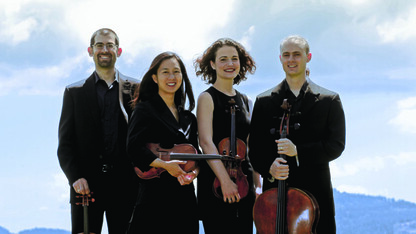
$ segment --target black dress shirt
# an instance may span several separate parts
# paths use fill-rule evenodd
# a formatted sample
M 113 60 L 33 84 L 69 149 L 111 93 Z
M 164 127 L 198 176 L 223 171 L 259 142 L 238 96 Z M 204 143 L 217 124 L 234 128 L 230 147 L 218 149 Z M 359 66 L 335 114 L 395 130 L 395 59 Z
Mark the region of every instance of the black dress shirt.
M 102 134 L 104 142 L 104 146 L 103 153 L 104 157 L 108 157 L 113 154 L 117 144 L 118 130 L 118 118 L 120 114 L 119 111 L 118 94 L 119 96 L 119 84 L 116 79 L 109 87 L 104 80 L 100 79 L 98 75 L 95 72 L 96 83 L 97 97 L 100 113 Z

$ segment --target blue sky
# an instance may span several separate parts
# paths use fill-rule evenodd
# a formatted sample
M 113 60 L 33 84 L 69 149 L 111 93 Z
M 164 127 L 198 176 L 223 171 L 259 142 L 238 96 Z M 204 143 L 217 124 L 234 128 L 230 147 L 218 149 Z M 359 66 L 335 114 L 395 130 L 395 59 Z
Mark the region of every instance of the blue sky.
M 313 81 L 339 93 L 345 109 L 347 124 L 347 145 L 343 155 L 331 164 L 333 186 L 340 191 L 382 196 L 416 202 L 416 187 L 408 183 L 416 178 L 416 48 L 413 44 L 416 38 L 416 2 L 409 0 L 294 0 L 290 1 L 276 0 L 214 0 L 206 1 L 184 0 L 173 1 L 157 0 L 144 2 L 121 0 L 117 1 L 81 0 L 2 0 L 0 4 L 0 95 L 0 166 L 0 225 L 14 232 L 36 227 L 62 228 L 70 230 L 70 218 L 67 181 L 59 167 L 56 154 L 58 125 L 64 86 L 87 77 L 93 70 L 93 63 L 86 50 L 91 35 L 97 28 L 110 27 L 119 34 L 123 51 L 117 66 L 122 73 L 139 78 L 144 74 L 154 56 L 165 50 L 176 51 L 185 61 L 196 95 L 208 87 L 202 80 L 194 75 L 193 61 L 211 43 L 221 37 L 230 37 L 244 44 L 257 63 L 257 72 L 236 88 L 254 99 L 256 95 L 280 82 L 284 77 L 278 57 L 278 46 L 282 38 L 292 34 L 298 34 L 308 38 L 313 58 L 309 64 Z

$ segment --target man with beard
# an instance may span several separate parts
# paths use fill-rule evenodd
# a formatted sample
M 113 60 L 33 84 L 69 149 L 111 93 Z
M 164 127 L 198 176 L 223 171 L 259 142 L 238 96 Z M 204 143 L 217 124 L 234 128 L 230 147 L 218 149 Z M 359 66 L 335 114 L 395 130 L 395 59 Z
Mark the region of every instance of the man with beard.
M 78 196 L 85 195 L 93 197 L 95 201 L 89 204 L 89 232 L 94 233 L 101 233 L 104 213 L 106 217 L 109 232 L 114 234 L 125 233 L 136 199 L 138 187 L 138 179 L 126 153 L 127 122 L 132 111 L 130 104 L 133 92 L 138 84 L 138 80 L 123 75 L 115 67 L 116 61 L 123 51 L 119 46 L 119 38 L 113 30 L 104 28 L 96 31 L 92 36 L 88 52 L 95 64 L 95 70 L 89 78 L 70 85 L 65 88 L 62 111 L 59 126 L 58 158 L 62 169 L 68 180 L 70 187 L 70 195 L 72 226 L 72 233 L 82 233 L 84 225 L 83 207 L 75 203 L 79 202 Z

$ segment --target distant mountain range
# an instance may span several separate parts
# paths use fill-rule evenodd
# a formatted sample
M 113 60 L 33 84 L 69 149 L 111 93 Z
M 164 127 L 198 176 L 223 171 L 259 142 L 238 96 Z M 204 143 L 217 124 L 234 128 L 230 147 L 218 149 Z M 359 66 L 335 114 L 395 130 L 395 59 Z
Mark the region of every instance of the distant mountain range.
M 37 228 L 36 228 L 28 230 L 25 230 L 18 233 L 19 234 L 70 234 L 70 231 L 58 229 Z M 8 231 L 8 230 L 2 227 L 0 227 L 0 234 L 15 234 Z
M 405 234 L 416 233 L 416 204 L 399 200 L 390 199 L 380 196 L 370 196 L 346 193 L 341 193 L 334 189 L 334 194 L 336 206 L 337 232 L 339 234 Z M 22 231 L 18 233 L 12 233 L 0 226 L 0 234 L 71 234 L 66 230 L 54 229 L 38 228 Z
M 350 234 L 354 233 L 367 234 L 399 234 L 416 233 L 416 204 L 400 200 L 389 199 L 381 196 L 369 196 L 339 192 L 334 189 L 334 194 L 336 209 L 337 233 L 342 234 Z

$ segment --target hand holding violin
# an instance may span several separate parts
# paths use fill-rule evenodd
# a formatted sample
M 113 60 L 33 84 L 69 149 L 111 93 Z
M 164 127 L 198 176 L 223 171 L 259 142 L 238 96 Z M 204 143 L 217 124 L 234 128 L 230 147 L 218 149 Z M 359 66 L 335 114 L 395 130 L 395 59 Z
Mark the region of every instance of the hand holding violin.
M 221 184 L 221 188 L 223 197 L 223 201 L 226 202 L 230 203 L 239 202 L 241 198 L 239 193 L 238 191 L 238 187 L 232 180 L 228 178 L 223 182 Z
M 162 168 L 166 170 L 169 174 L 175 177 L 177 177 L 188 174 L 179 166 L 182 165 L 183 165 L 187 163 L 186 161 L 175 160 L 167 161 L 162 160 L 158 158 L 157 158 L 149 165 L 156 168 Z
M 79 194 L 85 195 L 90 193 L 90 191 L 87 180 L 85 178 L 81 178 L 79 179 L 72 184 L 74 185 L 72 185 L 75 191 Z
M 187 185 L 193 182 L 193 181 L 197 176 L 199 173 L 199 168 L 197 168 L 190 172 L 185 174 L 186 175 L 181 175 L 177 177 L 178 180 L 181 185 Z

